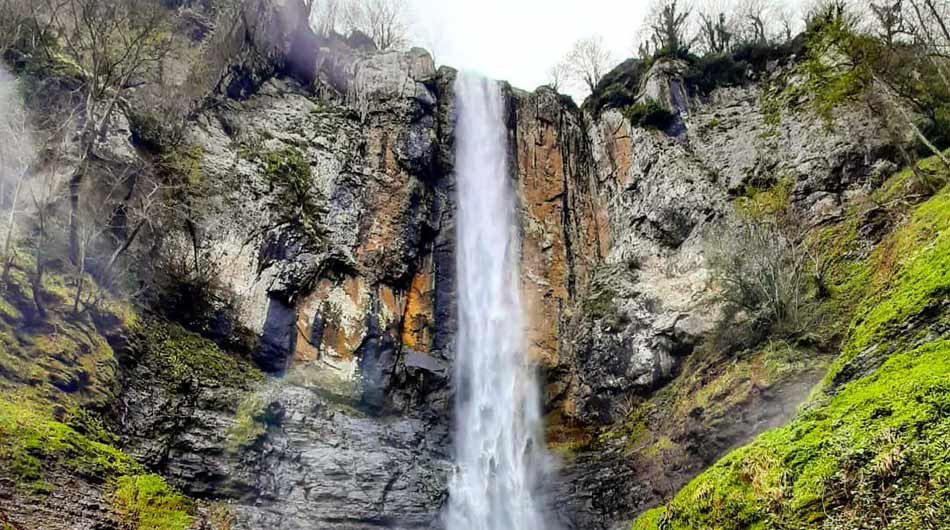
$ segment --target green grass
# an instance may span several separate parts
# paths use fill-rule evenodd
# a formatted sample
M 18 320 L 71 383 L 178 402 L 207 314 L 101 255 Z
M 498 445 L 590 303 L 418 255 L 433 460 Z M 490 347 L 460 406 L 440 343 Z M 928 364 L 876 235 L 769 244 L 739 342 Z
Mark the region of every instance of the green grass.
M 185 530 L 191 527 L 192 519 L 193 502 L 170 487 L 161 477 L 150 474 L 141 474 L 120 477 L 117 482 L 117 486 L 112 496 L 113 509 L 126 526 L 140 530 Z
M 37 492 L 49 491 L 50 485 L 45 481 L 47 469 L 58 465 L 87 479 L 96 480 L 137 472 L 141 469 L 136 462 L 113 447 L 90 439 L 69 426 L 54 419 L 49 408 L 18 396 L 0 397 L 0 461 L 8 474 L 25 490 Z
M 914 210 L 907 220 L 868 254 L 856 249 L 858 223 L 849 221 L 819 236 L 837 251 L 831 271 L 832 296 L 841 298 L 832 314 L 853 313 L 839 356 L 827 375 L 823 388 L 788 426 L 765 433 L 749 445 L 729 454 L 685 487 L 668 505 L 643 514 L 632 527 L 637 530 L 678 529 L 742 530 L 826 528 L 835 529 L 881 528 L 907 530 L 950 526 L 950 466 L 950 341 L 946 337 L 950 322 L 950 188 L 946 188 Z

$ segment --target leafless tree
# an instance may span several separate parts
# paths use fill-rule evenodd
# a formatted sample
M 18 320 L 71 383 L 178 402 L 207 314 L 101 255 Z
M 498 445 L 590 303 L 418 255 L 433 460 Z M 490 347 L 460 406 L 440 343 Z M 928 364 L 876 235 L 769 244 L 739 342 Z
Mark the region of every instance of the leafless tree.
M 9 199 L 9 209 L 2 250 L 3 270 L 3 278 L 6 280 L 14 258 L 14 240 L 16 236 L 17 216 L 20 206 L 20 196 L 30 168 L 36 162 L 37 154 L 28 114 L 19 99 L 18 81 L 0 69 L 0 201 L 6 201 L 12 186 L 12 195 Z
M 26 0 L 0 0 L 0 58 L 21 39 L 28 34 L 29 15 L 30 13 L 29 2 Z
M 601 36 L 597 35 L 576 41 L 564 61 L 565 69 L 573 79 L 580 83 L 592 92 L 611 66 L 612 58 Z
M 898 0 L 895 2 L 891 1 L 883 2 L 869 2 L 869 8 L 877 25 L 878 36 L 886 46 L 893 46 L 896 42 L 898 38 L 906 33 L 903 8 L 903 0 Z
M 650 13 L 647 20 L 647 29 L 648 39 L 656 53 L 660 53 L 672 55 L 682 55 L 687 54 L 694 38 L 690 34 L 690 25 L 691 7 L 681 0 L 654 0 L 650 8 Z
M 731 50 L 734 38 L 734 33 L 729 23 L 725 12 L 720 11 L 717 13 L 712 13 L 700 12 L 699 40 L 703 48 L 706 53 L 719 54 L 725 53 Z
M 318 35 L 326 37 L 338 31 L 344 14 L 340 0 L 313 0 L 311 7 L 311 19 L 314 30 Z
M 76 74 L 80 77 L 82 98 L 77 167 L 70 178 L 69 187 L 70 218 L 69 223 L 69 253 L 72 263 L 79 264 L 79 213 L 82 184 L 94 156 L 99 139 L 103 136 L 113 117 L 114 112 L 130 91 L 146 82 L 149 75 L 156 72 L 169 47 L 167 12 L 158 0 L 41 0 L 41 11 L 33 16 L 47 21 L 49 31 L 57 37 L 56 44 L 65 58 L 77 67 Z
M 343 11 L 345 25 L 350 32 L 359 31 L 369 36 L 380 50 L 400 49 L 408 45 L 408 22 L 407 18 L 408 8 L 405 0 L 350 0 Z
M 808 323 L 810 312 L 809 283 L 811 276 L 808 268 L 810 257 L 797 230 L 802 225 L 777 216 L 773 218 L 753 219 L 735 219 L 725 222 L 717 231 L 718 237 L 712 239 L 706 253 L 707 262 L 720 289 L 720 294 L 725 302 L 744 311 L 753 320 L 767 325 L 776 331 L 791 333 L 802 331 Z
M 773 23 L 778 21 L 773 15 L 775 4 L 769 0 L 741 0 L 736 8 L 737 26 L 739 33 L 739 38 L 742 42 L 759 45 L 770 42 L 775 32 Z
M 571 71 L 567 62 L 562 60 L 557 63 L 550 68 L 547 73 L 548 80 L 547 85 L 554 90 L 557 91 L 564 89 L 570 80 L 571 76 Z

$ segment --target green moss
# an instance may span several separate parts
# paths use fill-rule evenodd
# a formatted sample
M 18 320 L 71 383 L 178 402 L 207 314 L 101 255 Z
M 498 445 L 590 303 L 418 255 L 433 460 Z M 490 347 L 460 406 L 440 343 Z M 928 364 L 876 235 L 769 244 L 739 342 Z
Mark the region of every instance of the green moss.
M 595 289 L 595 290 L 582 300 L 582 308 L 585 314 L 595 318 L 604 318 L 611 315 L 615 311 L 614 301 L 618 294 L 611 289 L 605 288 Z
M 666 506 L 644 514 L 634 525 L 634 529 L 711 529 L 720 530 L 826 528 L 879 528 L 898 529 L 941 528 L 950 524 L 950 506 L 941 500 L 950 495 L 950 454 L 946 449 L 950 432 L 950 341 L 945 337 L 950 325 L 946 300 L 950 299 L 950 189 L 945 189 L 915 209 L 909 219 L 870 253 L 863 249 L 859 232 L 863 213 L 817 234 L 816 243 L 829 252 L 831 298 L 826 304 L 829 316 L 855 313 L 843 342 L 841 354 L 826 378 L 827 394 L 820 391 L 788 426 L 765 433 L 749 445 L 731 453 L 690 483 Z M 778 347 L 763 356 L 763 375 L 766 380 L 787 379 L 783 366 L 796 370 L 795 354 L 788 358 Z M 732 388 L 743 369 L 740 364 L 723 373 L 728 382 L 696 394 L 696 401 L 721 402 L 714 388 Z
M 873 347 L 881 357 L 905 344 L 913 344 L 919 335 L 930 333 L 926 322 L 940 319 L 939 305 L 945 304 L 950 292 L 950 187 L 944 190 L 919 207 L 908 222 L 882 243 L 872 255 L 869 267 L 864 268 L 859 276 L 865 286 L 866 296 L 860 304 L 852 321 L 841 356 L 829 372 L 826 381 L 833 381 L 846 364 Z M 913 319 L 921 320 L 914 326 L 915 332 L 908 333 L 904 324 Z
M 199 186 L 203 181 L 203 163 L 205 155 L 204 147 L 198 144 L 177 146 L 163 155 L 161 161 L 164 168 L 189 186 Z
M 264 409 L 264 400 L 256 394 L 251 394 L 242 399 L 238 407 L 234 423 L 229 432 L 229 448 L 234 452 L 252 446 L 265 434 L 267 429 L 266 421 L 266 413 Z
M 22 314 L 19 310 L 4 299 L 0 297 L 0 318 L 2 318 L 8 322 L 14 323 L 22 319 Z
M 141 474 L 132 476 L 125 476 L 118 479 L 116 490 L 112 496 L 113 508 L 126 527 L 142 530 L 185 530 L 191 527 L 193 518 L 190 514 L 193 509 L 193 503 L 166 484 L 162 478 L 152 474 Z
M 44 481 L 46 469 L 58 465 L 89 479 L 98 480 L 136 472 L 141 469 L 133 460 L 111 446 L 92 440 L 65 424 L 54 420 L 51 411 L 43 406 L 21 398 L 11 399 L 4 397 L 0 399 L 0 462 L 6 463 L 2 468 L 24 489 L 40 492 L 49 490 L 49 485 Z
M 673 124 L 676 116 L 654 100 L 648 99 L 647 101 L 633 104 L 626 109 L 624 113 L 632 125 L 649 129 L 666 130 Z
M 751 219 L 761 219 L 776 216 L 788 208 L 795 181 L 786 177 L 766 189 L 760 189 L 750 185 L 746 187 L 743 194 L 735 200 L 735 205 L 738 212 Z
M 816 528 L 822 520 L 876 516 L 892 522 L 888 528 L 922 528 L 913 525 L 925 520 L 941 522 L 933 528 L 950 523 L 950 508 L 942 502 L 950 492 L 950 456 L 945 447 L 950 431 L 950 341 L 942 340 L 893 357 L 873 375 L 847 385 L 824 405 L 807 410 L 789 425 L 760 436 L 754 443 L 730 454 L 684 488 L 666 508 L 640 518 L 633 528 L 645 530 L 659 527 L 656 522 L 665 516 L 668 529 L 710 528 L 724 530 L 770 528 Z
M 263 380 L 263 374 L 248 362 L 225 353 L 213 342 L 172 323 L 160 320 L 150 320 L 141 325 L 137 342 L 146 362 L 153 366 L 158 376 L 174 389 L 187 385 L 194 385 L 210 387 L 230 387 L 247 388 L 254 383 Z

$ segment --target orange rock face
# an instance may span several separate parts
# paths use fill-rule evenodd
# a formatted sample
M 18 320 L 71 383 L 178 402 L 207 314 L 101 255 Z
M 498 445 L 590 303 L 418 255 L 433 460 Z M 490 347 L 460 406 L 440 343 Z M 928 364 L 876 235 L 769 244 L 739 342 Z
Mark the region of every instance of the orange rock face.
M 522 273 L 523 295 L 528 316 L 527 333 L 530 355 L 549 371 L 565 363 L 561 349 L 561 334 L 570 316 L 577 288 L 585 282 L 592 263 L 605 247 L 603 232 L 598 226 L 606 218 L 585 190 L 591 186 L 592 173 L 579 152 L 585 144 L 585 134 L 579 114 L 568 110 L 553 93 L 543 91 L 517 97 L 517 141 L 516 145 L 517 183 L 522 216 Z
M 434 285 L 431 264 L 427 263 L 413 279 L 410 289 L 407 295 L 407 301 L 403 317 L 403 325 L 402 340 L 403 346 L 419 353 L 429 353 L 431 348 L 432 332 L 434 327 L 433 304 Z

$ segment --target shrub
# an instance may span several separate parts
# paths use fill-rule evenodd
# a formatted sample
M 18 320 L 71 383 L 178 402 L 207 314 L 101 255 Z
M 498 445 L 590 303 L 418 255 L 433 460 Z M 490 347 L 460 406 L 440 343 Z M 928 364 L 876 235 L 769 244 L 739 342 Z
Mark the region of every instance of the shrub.
M 707 94 L 718 87 L 738 85 L 746 81 L 746 72 L 749 65 L 742 61 L 736 61 L 732 56 L 724 54 L 712 54 L 690 61 L 685 80 L 689 88 L 702 94 Z
M 126 527 L 142 530 L 185 530 L 191 527 L 193 503 L 166 484 L 162 478 L 156 475 L 144 474 L 139 475 L 119 477 L 117 488 L 113 495 L 113 507 Z
M 663 130 L 668 129 L 675 121 L 675 115 L 666 109 L 655 100 L 649 99 L 644 102 L 634 104 L 627 108 L 625 114 L 633 126 Z
M 729 305 L 746 313 L 755 326 L 781 334 L 791 335 L 806 330 L 812 313 L 811 274 L 809 268 L 809 254 L 802 244 L 792 237 L 779 218 L 770 216 L 762 219 L 740 219 L 724 222 L 714 230 L 721 236 L 713 239 L 706 253 L 707 263 L 720 289 L 720 296 Z
M 629 59 L 616 67 L 604 76 L 584 103 L 583 108 L 596 116 L 606 110 L 614 108 L 621 109 L 633 104 L 640 89 L 641 80 L 651 64 L 639 59 Z
M 324 233 L 322 218 L 327 212 L 321 203 L 322 199 L 313 188 L 313 178 L 309 162 L 301 151 L 294 147 L 286 147 L 282 149 L 265 153 L 261 160 L 264 165 L 264 174 L 275 192 L 273 204 L 280 221 L 299 227 L 313 243 L 320 241 Z

